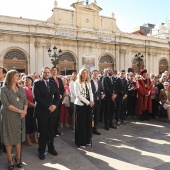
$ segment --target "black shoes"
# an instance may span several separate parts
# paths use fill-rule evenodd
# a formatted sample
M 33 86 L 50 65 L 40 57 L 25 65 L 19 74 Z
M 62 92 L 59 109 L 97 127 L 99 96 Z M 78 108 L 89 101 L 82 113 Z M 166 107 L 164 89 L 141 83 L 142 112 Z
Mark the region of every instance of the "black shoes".
M 92 133 L 97 135 L 101 135 L 101 133 L 96 130 L 93 130 Z
M 45 158 L 45 154 L 43 153 L 44 154 L 39 154 L 39 159 L 44 160 Z
M 17 159 L 15 155 L 14 159 L 16 164 L 17 169 L 18 168 L 22 168 L 23 165 L 20 159 Z
M 53 154 L 51 155 L 57 156 L 58 155 L 57 151 L 53 150 L 49 150 L 48 153 Z
M 61 133 L 60 133 L 58 129 L 57 129 L 55 133 L 55 136 L 61 136 L 63 134 Z
M 13 170 L 14 168 L 14 166 L 13 159 L 9 161 L 8 159 L 8 168 L 9 170 Z
M 127 121 L 123 120 L 122 119 L 121 124 L 125 124 L 123 125 L 127 124 Z
M 116 125 L 120 126 L 118 125 L 121 125 L 121 123 L 122 122 L 118 121 L 117 120 Z
M 110 128 L 117 129 L 117 127 L 113 125 L 109 125 Z
M 105 130 L 109 130 L 109 126 L 105 126 Z
M 143 115 L 140 115 L 139 118 L 140 121 L 143 121 L 144 120 Z
M 52 155 L 57 156 L 59 154 L 54 150 L 49 150 L 48 153 L 50 153 Z M 45 154 L 43 153 L 41 154 L 39 154 L 39 158 L 40 160 L 44 160 L 45 158 Z

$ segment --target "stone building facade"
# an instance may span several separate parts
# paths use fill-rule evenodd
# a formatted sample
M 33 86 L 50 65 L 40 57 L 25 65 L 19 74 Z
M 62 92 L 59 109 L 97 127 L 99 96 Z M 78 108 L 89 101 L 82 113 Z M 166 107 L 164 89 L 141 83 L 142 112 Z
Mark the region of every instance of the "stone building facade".
M 170 53 L 170 44 L 168 40 L 161 39 L 145 36 L 121 32 L 117 27 L 114 12 L 111 17 L 100 16 L 99 13 L 102 9 L 95 2 L 90 4 L 84 4 L 83 1 L 78 1 L 72 4 L 73 10 L 59 8 L 56 0 L 54 6 L 53 13 L 51 17 L 45 21 L 34 20 L 4 16 L 0 16 L 0 65 L 10 69 L 16 69 L 22 72 L 31 73 L 35 72 L 40 73 L 42 67 L 47 66 L 52 67 L 51 60 L 47 52 L 49 48 L 53 48 L 55 46 L 63 51 L 62 55 L 59 58 L 59 62 L 58 66 L 61 72 L 70 73 L 74 70 L 78 70 L 83 67 L 87 67 L 90 69 L 97 69 L 101 71 L 106 67 L 113 67 L 115 72 L 125 68 L 126 72 L 129 67 L 133 67 L 138 72 L 137 62 L 135 56 L 135 54 L 139 52 L 144 55 L 142 66 L 150 72 L 158 73 L 169 69 Z

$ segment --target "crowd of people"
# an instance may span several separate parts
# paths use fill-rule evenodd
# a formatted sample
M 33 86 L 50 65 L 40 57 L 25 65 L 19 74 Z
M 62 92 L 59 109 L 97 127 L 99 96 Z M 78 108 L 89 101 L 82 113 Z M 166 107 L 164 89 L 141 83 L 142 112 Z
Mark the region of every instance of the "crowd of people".
M 18 168 L 22 168 L 21 151 L 21 143 L 26 140 L 26 144 L 29 146 L 33 146 L 32 142 L 38 144 L 39 159 L 44 160 L 45 158 L 46 145 L 50 154 L 57 156 L 58 154 L 54 146 L 54 137 L 62 135 L 59 129 L 71 127 L 75 133 L 75 144 L 79 147 L 85 147 L 92 144 L 91 143 L 92 134 L 101 135 L 98 129 L 98 123 L 103 121 L 105 130 L 109 130 L 110 128 L 117 129 L 117 126 L 127 124 L 127 117 L 133 118 L 138 116 L 141 121 L 147 120 L 158 117 L 159 107 L 163 107 L 167 112 L 168 121 L 170 124 L 170 90 L 169 85 L 170 79 L 167 71 L 158 76 L 155 74 L 148 74 L 146 69 L 140 70 L 140 74 L 135 74 L 133 69 L 129 68 L 127 74 L 124 69 L 115 75 L 112 68 L 105 68 L 101 75 L 98 70 L 94 70 L 90 73 L 86 68 L 82 68 L 78 73 L 74 72 L 70 75 L 64 76 L 59 75 L 59 69 L 56 67 L 49 68 L 44 66 L 40 75 L 35 73 L 27 75 L 14 70 L 7 71 L 4 67 L 0 67 L 0 78 L 1 92 L 0 96 L 1 106 L 1 121 L 0 119 L 1 142 L 3 150 L 7 152 L 8 160 L 8 167 L 10 170 L 14 169 L 14 160 Z M 13 144 L 16 148 L 16 153 L 14 157 L 11 155 Z

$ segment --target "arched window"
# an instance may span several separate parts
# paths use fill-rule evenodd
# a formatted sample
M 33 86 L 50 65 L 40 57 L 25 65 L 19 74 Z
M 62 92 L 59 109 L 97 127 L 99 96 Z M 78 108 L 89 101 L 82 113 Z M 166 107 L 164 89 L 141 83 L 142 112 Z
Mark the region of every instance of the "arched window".
M 168 61 L 165 59 L 161 59 L 159 63 L 159 73 L 161 73 L 165 71 L 168 71 Z
M 168 66 L 168 61 L 166 59 L 162 59 L 161 61 L 160 59 L 159 65 L 162 66 Z
M 113 60 L 111 56 L 107 55 L 106 56 L 102 56 L 100 59 L 99 63 L 110 63 L 111 64 L 112 63 L 113 65 Z
M 67 52 L 63 53 L 59 58 L 59 62 L 64 61 L 72 62 L 76 62 L 75 58 L 71 53 Z
M 14 49 L 9 51 L 5 54 L 3 64 L 3 66 L 9 70 L 14 69 L 19 71 L 20 72 L 28 73 L 27 58 L 27 56 L 21 51 L 17 49 Z
M 7 60 L 11 60 L 15 58 L 18 60 L 27 60 L 26 56 L 25 55 L 22 51 L 18 50 L 11 50 L 13 51 L 9 51 L 5 56 L 4 59 Z
M 113 58 L 109 55 L 105 55 L 101 57 L 99 61 L 99 71 L 101 72 L 106 68 L 110 67 L 113 68 L 113 71 L 114 69 L 113 66 L 114 68 L 114 63 Z
M 59 58 L 59 66 L 60 74 L 64 75 L 71 74 L 72 74 L 73 71 L 76 71 L 76 60 L 73 54 L 72 54 L 68 52 L 64 52 Z

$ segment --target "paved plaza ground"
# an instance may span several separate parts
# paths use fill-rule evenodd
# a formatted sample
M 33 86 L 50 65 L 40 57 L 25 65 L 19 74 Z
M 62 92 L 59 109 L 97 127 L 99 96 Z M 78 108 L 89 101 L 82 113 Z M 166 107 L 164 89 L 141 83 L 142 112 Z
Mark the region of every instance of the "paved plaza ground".
M 99 136 L 93 134 L 93 147 L 89 146 L 85 148 L 77 148 L 74 144 L 74 132 L 69 128 L 64 128 L 59 130 L 65 134 L 60 137 L 55 137 L 55 147 L 59 154 L 58 156 L 53 156 L 49 154 L 46 155 L 46 159 L 42 161 L 38 159 L 37 145 L 35 144 L 32 146 L 27 146 L 23 143 L 23 154 L 24 170 L 54 170 L 52 169 L 60 170 L 125 170 L 170 170 L 170 124 L 163 122 L 159 120 L 155 120 L 145 121 L 141 122 L 137 120 L 127 120 L 130 122 L 126 125 L 122 125 L 117 128 L 119 129 L 111 129 L 108 131 L 104 130 L 103 124 L 99 124 L 99 131 L 103 134 Z M 7 169 L 7 158 L 5 153 L 0 154 L 0 170 L 4 170 Z

